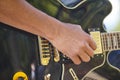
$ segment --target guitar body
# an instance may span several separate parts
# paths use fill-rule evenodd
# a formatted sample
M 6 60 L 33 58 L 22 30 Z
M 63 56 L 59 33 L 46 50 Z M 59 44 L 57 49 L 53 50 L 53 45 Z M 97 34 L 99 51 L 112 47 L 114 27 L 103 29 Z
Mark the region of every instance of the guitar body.
M 112 60 L 112 62 L 110 62 L 112 58 L 116 57 L 117 55 L 117 53 L 119 51 L 113 51 L 108 53 L 107 53 L 105 57 L 106 57 L 104 60 L 103 64 L 100 66 L 93 68 L 94 69 L 90 71 L 83 79 L 84 80 L 91 79 L 96 80 L 100 80 L 98 79 L 103 80 L 119 80 L 120 78 L 120 69 L 118 65 L 120 64 L 116 65 L 115 66 L 116 63 L 120 61 L 120 60 L 114 61 L 116 60 Z M 114 56 L 110 56 L 112 55 L 114 54 L 114 55 Z M 115 54 L 113 53 L 116 53 L 116 56 Z M 120 59 L 118 58 L 117 58 L 115 59 Z
M 83 63 L 79 65 L 76 65 L 72 63 L 65 61 L 62 64 L 62 72 L 61 74 L 62 76 L 60 80 L 118 80 L 120 79 L 120 71 L 118 67 L 112 63 L 110 58 L 109 58 L 112 53 L 106 52 L 105 53 L 97 54 L 92 58 L 90 62 L 86 63 Z M 103 21 L 106 16 L 110 13 L 111 9 L 111 5 L 108 0 L 89 0 L 87 1 L 75 9 L 69 10 L 65 8 L 61 7 L 60 10 L 59 15 L 56 16 L 56 18 L 62 21 L 67 22 L 73 23 L 76 24 L 80 24 L 85 31 L 88 32 L 89 32 L 88 29 L 91 28 L 94 30 L 98 27 L 100 32 L 105 32 L 105 26 L 103 25 Z M 94 76 L 93 74 L 93 73 L 98 75 L 100 76 L 96 79 L 96 75 Z M 114 56 L 117 56 L 117 54 L 114 54 Z M 63 59 L 62 57 L 61 61 Z M 68 16 L 63 16 L 66 15 Z M 89 76 L 92 75 L 93 75 L 93 76 Z M 120 62 L 119 60 L 118 62 Z
M 70 63 L 63 64 L 63 71 L 64 69 L 62 77 L 64 78 L 61 80 L 69 80 L 67 79 L 72 80 L 119 80 L 120 78 L 120 72 L 119 68 L 116 67 L 118 66 L 113 66 L 113 63 L 109 64 L 107 56 L 108 58 L 110 54 L 111 56 L 111 53 L 106 54 L 106 53 L 102 55 L 101 54 L 93 56 L 95 57 L 93 58 L 92 58 L 90 62 L 86 63 L 81 63 L 80 65 L 68 64 Z M 75 76 L 74 77 L 72 76 L 73 72 Z M 72 69 L 72 73 L 71 71 Z

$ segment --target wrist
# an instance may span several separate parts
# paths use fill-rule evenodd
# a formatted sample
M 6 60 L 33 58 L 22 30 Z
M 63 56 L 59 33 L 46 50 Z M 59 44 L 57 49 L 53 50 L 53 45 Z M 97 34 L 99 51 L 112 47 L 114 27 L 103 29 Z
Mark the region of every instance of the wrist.
M 56 20 L 52 20 L 51 24 L 47 26 L 49 27 L 48 28 L 46 32 L 45 30 L 45 36 L 44 36 L 47 40 L 52 41 L 53 41 L 61 35 L 61 31 L 62 33 L 64 28 L 64 23 L 63 23 L 60 21 Z

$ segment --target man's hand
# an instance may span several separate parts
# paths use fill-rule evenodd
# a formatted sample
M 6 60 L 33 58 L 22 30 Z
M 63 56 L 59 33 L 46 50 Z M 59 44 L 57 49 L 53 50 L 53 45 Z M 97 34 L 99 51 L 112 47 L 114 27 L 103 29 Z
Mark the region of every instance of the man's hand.
M 79 25 L 69 24 L 63 23 L 64 25 L 64 29 L 60 31 L 59 35 L 51 41 L 54 46 L 65 55 L 71 59 L 75 64 L 79 64 L 83 61 L 84 62 L 88 62 L 90 59 L 90 57 L 93 57 L 94 53 L 95 48 L 96 50 L 96 45 L 94 41 L 92 39 L 87 33 L 83 31 Z

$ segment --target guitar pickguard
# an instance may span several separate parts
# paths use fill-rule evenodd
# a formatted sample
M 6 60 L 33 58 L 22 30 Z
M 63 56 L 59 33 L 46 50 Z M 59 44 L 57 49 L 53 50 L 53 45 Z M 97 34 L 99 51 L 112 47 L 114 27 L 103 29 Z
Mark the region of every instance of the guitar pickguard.
M 79 79 L 80 80 L 90 71 L 94 68 L 99 66 L 103 66 L 101 65 L 103 64 L 105 59 L 104 60 L 105 56 L 102 54 L 97 54 L 99 55 L 95 55 L 94 58 L 92 58 L 90 62 L 86 63 L 81 63 L 80 65 L 76 65 L 72 63 L 65 63 L 63 66 L 63 70 L 64 70 L 62 74 L 63 79 L 61 80 L 74 80 L 72 76 L 69 71 L 69 69 L 71 69 L 72 68 L 76 74 Z

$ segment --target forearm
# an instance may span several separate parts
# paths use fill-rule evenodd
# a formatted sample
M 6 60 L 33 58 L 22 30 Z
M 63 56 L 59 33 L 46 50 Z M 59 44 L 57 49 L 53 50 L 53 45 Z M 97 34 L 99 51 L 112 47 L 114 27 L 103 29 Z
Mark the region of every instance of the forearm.
M 47 15 L 36 9 L 26 2 L 27 1 L 21 0 L 0 0 L 0 21 L 11 25 L 17 28 L 30 32 L 34 34 L 39 35 L 43 37 L 48 39 L 53 45 L 54 46 L 65 55 L 69 57 L 73 62 L 77 64 L 81 63 L 81 60 L 85 62 L 87 62 L 89 61 L 91 56 L 93 56 L 93 50 L 95 50 L 96 46 L 94 42 L 90 36 L 81 29 L 79 25 L 71 24 L 69 24 L 63 23 Z
M 61 22 L 60 22 L 57 20 L 51 17 L 44 13 L 39 10 L 38 10 L 25 1 L 23 0 L 0 0 L 0 21 L 6 23 L 15 27 L 29 32 L 34 34 L 39 35 L 46 38 L 52 38 L 51 36 L 52 34 L 52 36 L 56 34 L 56 35 L 60 33 L 58 31 L 60 28 Z

